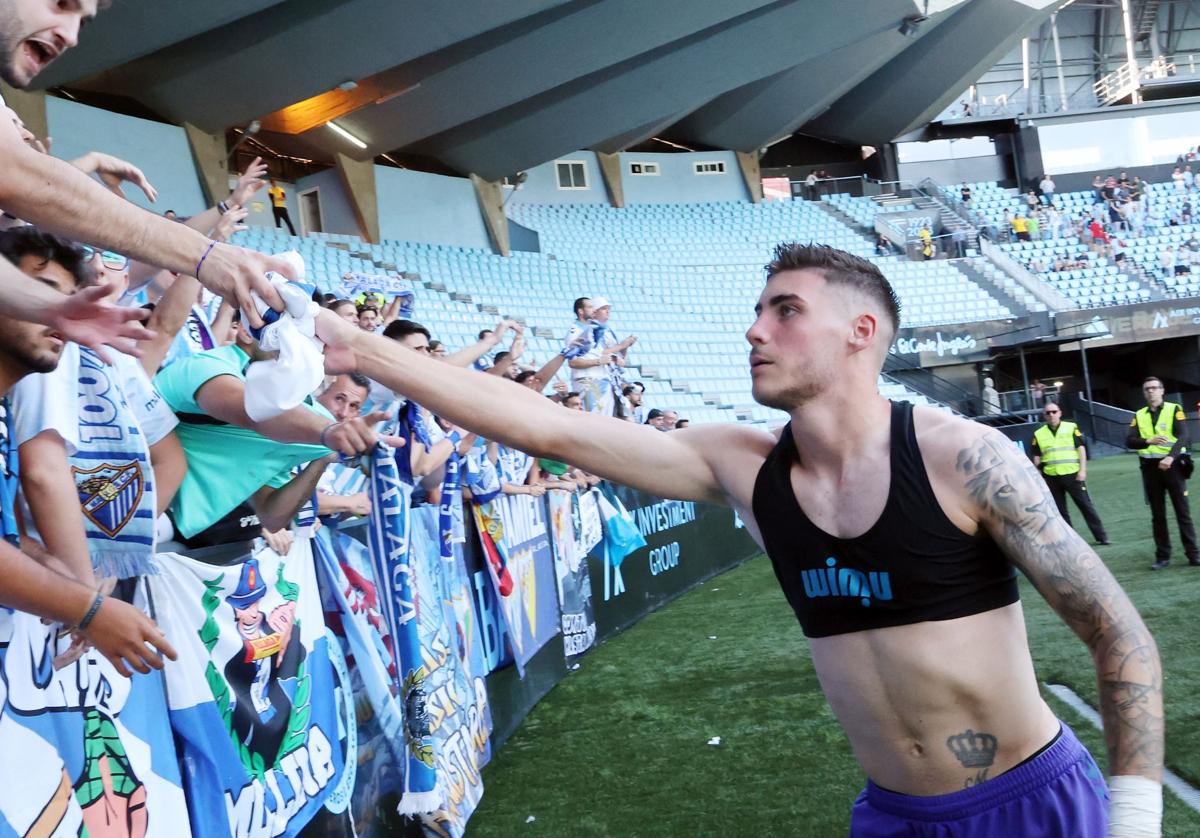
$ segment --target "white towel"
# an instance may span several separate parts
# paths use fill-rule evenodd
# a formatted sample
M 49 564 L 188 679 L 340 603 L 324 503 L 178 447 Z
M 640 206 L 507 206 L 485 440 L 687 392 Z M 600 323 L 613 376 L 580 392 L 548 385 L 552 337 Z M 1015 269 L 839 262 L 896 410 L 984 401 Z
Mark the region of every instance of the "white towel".
M 315 319 L 320 307 L 311 299 L 311 288 L 270 272 L 267 277 L 283 299 L 285 310 L 276 314 L 255 294 L 254 299 L 259 315 L 267 319 L 276 318 L 264 326 L 258 337 L 260 348 L 265 351 L 278 351 L 278 359 L 252 362 L 246 372 L 244 409 L 254 422 L 269 419 L 298 406 L 321 385 L 324 374 L 322 345 L 315 336 Z M 293 250 L 279 255 L 291 262 L 298 279 L 303 280 L 305 273 L 303 258 Z

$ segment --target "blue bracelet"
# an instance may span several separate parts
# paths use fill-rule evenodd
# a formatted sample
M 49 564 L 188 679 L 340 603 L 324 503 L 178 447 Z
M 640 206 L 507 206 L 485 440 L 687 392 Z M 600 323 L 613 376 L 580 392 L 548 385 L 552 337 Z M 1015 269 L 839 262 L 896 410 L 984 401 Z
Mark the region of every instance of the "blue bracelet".
M 198 279 L 201 268 L 207 257 L 217 243 L 216 240 L 211 241 L 201 257 L 197 265 L 194 277 Z
M 105 598 L 104 593 L 97 592 L 96 596 L 87 612 L 77 626 L 77 630 L 86 630 L 95 616 Z

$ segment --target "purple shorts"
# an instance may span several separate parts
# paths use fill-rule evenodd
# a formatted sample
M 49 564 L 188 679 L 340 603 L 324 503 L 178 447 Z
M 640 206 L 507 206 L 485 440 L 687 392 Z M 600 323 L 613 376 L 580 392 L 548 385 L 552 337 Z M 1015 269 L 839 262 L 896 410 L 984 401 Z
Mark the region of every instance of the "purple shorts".
M 870 779 L 853 806 L 850 834 L 852 838 L 1060 838 L 1105 838 L 1108 818 L 1108 790 L 1096 762 L 1064 722 L 1058 739 L 1037 757 L 977 786 L 945 795 L 922 797 L 899 794 L 876 786 Z

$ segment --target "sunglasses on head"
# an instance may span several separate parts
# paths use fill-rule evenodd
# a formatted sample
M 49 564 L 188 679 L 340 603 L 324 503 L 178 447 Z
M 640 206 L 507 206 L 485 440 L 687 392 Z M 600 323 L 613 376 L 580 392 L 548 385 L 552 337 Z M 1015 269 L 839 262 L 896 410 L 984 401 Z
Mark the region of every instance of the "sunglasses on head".
M 80 249 L 84 256 L 85 260 L 90 261 L 98 252 L 100 255 L 101 262 L 108 270 L 124 270 L 128 267 L 129 261 L 128 257 L 122 255 L 111 251 L 98 251 L 97 249 L 87 245 L 79 245 Z

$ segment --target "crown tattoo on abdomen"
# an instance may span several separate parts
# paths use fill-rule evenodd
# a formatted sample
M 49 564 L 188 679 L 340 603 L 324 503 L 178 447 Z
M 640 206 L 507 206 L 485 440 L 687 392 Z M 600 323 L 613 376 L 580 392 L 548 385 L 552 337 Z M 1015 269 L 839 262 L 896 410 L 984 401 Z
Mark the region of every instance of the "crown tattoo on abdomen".
M 976 768 L 989 766 L 993 763 L 997 749 L 997 737 L 987 733 L 977 733 L 969 729 L 962 733 L 951 736 L 946 740 L 947 746 L 964 767 L 971 768 Z

